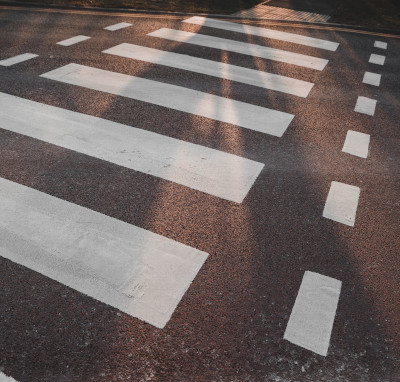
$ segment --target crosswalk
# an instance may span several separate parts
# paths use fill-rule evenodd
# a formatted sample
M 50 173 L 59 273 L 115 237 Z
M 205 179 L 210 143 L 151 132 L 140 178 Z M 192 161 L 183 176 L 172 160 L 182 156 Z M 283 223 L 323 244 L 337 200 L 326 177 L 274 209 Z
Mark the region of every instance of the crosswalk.
M 2 211 L 0 219 L 1 256 L 30 268 L 44 275 L 160 328 L 165 326 L 208 257 L 207 253 L 143 229 L 5 179 L 0 178 L 0 204 Z M 153 176 L 235 203 L 243 202 L 263 170 L 264 164 L 243 157 L 96 117 L 6 94 L 0 92 L 0 115 L 3 129 Z M 183 113 L 222 122 L 277 138 L 282 137 L 296 116 L 285 110 L 279 110 L 235 100 L 235 94 L 228 98 L 180 86 L 72 62 L 39 75 L 48 81 L 75 86 L 167 108 Z M 133 44 L 125 42 L 102 51 L 108 57 L 122 57 L 244 84 L 304 98 L 310 94 L 314 83 L 295 78 Z M 166 28 L 147 33 L 147 40 L 161 39 L 251 56 L 290 65 L 321 71 L 327 66 L 329 59 L 272 48 L 266 45 L 257 45 L 209 35 Z M 197 17 L 193 17 L 183 22 L 282 41 L 323 51 L 336 52 L 338 43 L 296 34 Z M 334 315 L 320 325 L 324 333 L 324 344 L 315 351 L 326 356 Z M 66 47 L 89 40 L 90 36 L 78 35 L 56 43 Z M 131 23 L 119 23 L 103 28 L 112 32 L 129 27 Z M 294 338 L 299 328 L 293 323 L 288 339 Z M 1 62 L 15 64 L 23 60 L 18 56 Z M 339 288 L 335 299 L 325 302 L 336 310 Z

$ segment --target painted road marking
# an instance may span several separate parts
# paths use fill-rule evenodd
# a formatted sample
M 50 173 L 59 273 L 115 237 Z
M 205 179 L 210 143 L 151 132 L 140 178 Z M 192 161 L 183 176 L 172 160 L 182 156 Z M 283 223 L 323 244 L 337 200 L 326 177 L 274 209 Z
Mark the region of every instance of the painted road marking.
M 384 65 L 385 61 L 385 56 L 375 54 L 371 54 L 369 61 L 371 63 L 380 65 Z
M 16 380 L 11 377 L 9 377 L 4 374 L 0 371 L 0 382 L 17 382 Z
M 6 59 L 0 61 L 0 66 L 9 66 L 23 62 L 39 56 L 36 54 L 29 53 L 25 53 Z
M 273 48 L 226 39 L 210 36 L 166 28 L 162 28 L 147 35 L 150 36 L 207 47 L 224 50 L 247 55 L 253 56 L 300 66 L 317 70 L 323 70 L 327 64 L 328 60 L 311 56 L 291 52 Z
M 164 327 L 207 258 L 208 254 L 204 252 L 102 214 L 7 180 L 0 177 L 0 255 L 16 263 L 20 264 L 111 306 L 160 328 Z
M 336 279 L 312 272 L 306 270 L 284 334 L 284 339 L 304 348 L 323 356 L 327 355 L 333 325 L 336 313 L 342 282 Z
M 381 76 L 382 75 L 370 72 L 365 72 L 362 82 L 368 84 L 376 86 L 380 86 Z
M 350 130 L 347 133 L 344 145 L 342 151 L 350 154 L 364 158 L 367 158 L 370 139 L 370 135 L 363 133 Z
M 125 43 L 118 45 L 102 52 L 115 55 L 122 57 L 130 58 L 166 66 L 190 71 L 239 82 L 268 89 L 274 90 L 303 97 L 307 97 L 314 84 L 312 83 L 291 78 L 228 64 L 190 56 Z
M 366 97 L 360 96 L 359 96 L 357 100 L 357 102 L 354 111 L 372 116 L 374 115 L 377 101 Z
M 115 24 L 104 28 L 106 30 L 110 31 L 114 31 L 128 27 L 132 25 L 132 24 L 124 22 L 120 22 L 122 23 Z
M 385 49 L 386 51 L 387 47 L 387 43 L 385 42 L 379 41 L 375 41 L 374 43 L 374 47 L 382 49 Z
M 41 75 L 46 78 L 130 98 L 189 113 L 240 126 L 252 130 L 281 137 L 294 117 L 294 115 L 233 100 L 177 86 L 146 79 L 75 64 L 70 64 Z
M 56 43 L 59 45 L 66 46 L 70 46 L 83 41 L 90 39 L 90 37 L 81 35 L 80 35 L 73 37 Z
M 258 36 L 273 39 L 284 41 L 307 46 L 323 49 L 331 51 L 336 51 L 340 43 L 338 43 L 297 34 L 290 33 L 247 25 L 223 21 L 198 16 L 194 16 L 182 22 L 193 24 L 235 32 Z
M 110 121 L 5 94 L 0 92 L 0 119 L 2 128 L 72 150 L 135 170 L 177 183 L 212 195 L 238 203 L 242 202 L 263 168 L 264 164 L 220 151 Z
M 360 192 L 360 188 L 342 183 L 333 181 L 330 188 L 323 213 L 324 217 L 350 226 L 354 226 L 356 214 Z

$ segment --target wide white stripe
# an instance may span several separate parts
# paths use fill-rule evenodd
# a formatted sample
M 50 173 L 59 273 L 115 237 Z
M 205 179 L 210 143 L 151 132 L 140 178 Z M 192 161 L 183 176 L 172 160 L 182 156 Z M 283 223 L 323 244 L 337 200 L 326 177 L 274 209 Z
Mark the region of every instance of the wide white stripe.
M 368 84 L 376 86 L 380 86 L 381 76 L 382 75 L 374 73 L 370 72 L 365 72 L 362 82 Z
M 359 113 L 366 114 L 372 116 L 374 115 L 377 101 L 376 100 L 361 96 L 359 96 L 354 110 Z
M 206 193 L 238 203 L 242 202 L 264 166 L 263 164 L 234 155 L 143 130 L 87 115 L 27 100 L 6 94 L 0 92 L 0 127 L 21 134 L 123 166 L 138 171 L 156 176 Z
M 59 45 L 66 46 L 70 46 L 83 41 L 90 39 L 90 37 L 81 35 L 80 35 L 73 37 L 56 43 Z
M 106 30 L 110 31 L 114 31 L 128 27 L 132 25 L 132 24 L 124 22 L 120 22 L 122 23 L 115 24 L 104 28 Z
M 326 40 L 314 38 L 302 35 L 285 32 L 242 24 L 223 21 L 198 16 L 194 16 L 182 22 L 193 24 L 209 27 L 221 29 L 234 32 L 243 33 L 249 35 L 253 35 L 273 39 L 294 43 L 298 44 L 332 51 L 336 51 L 340 43 L 333 42 Z
M 6 375 L 1 372 L 0 373 L 0 382 L 17 382 L 16 380 L 11 377 L 6 376 Z
M 324 217 L 350 226 L 354 226 L 360 191 L 358 187 L 338 182 L 332 181 L 330 189 L 326 202 L 323 214 Z
M 42 75 L 42 77 L 126 97 L 193 114 L 236 125 L 252 130 L 281 137 L 294 117 L 290 114 L 241 102 L 177 86 L 146 79 L 75 64 L 70 64 Z
M 370 135 L 363 133 L 350 130 L 347 133 L 344 145 L 342 151 L 350 154 L 364 158 L 367 158 L 370 139 Z
M 38 55 L 36 54 L 28 53 L 24 53 L 26 54 L 22 54 L 6 59 L 0 61 L 0 66 L 9 66 L 23 62 L 33 58 L 38 57 Z
M 328 60 L 311 56 L 291 52 L 273 48 L 232 40 L 199 34 L 165 28 L 163 28 L 148 34 L 148 36 L 157 37 L 165 39 L 218 49 L 229 51 L 252 56 L 259 57 L 271 60 L 295 65 L 322 71 L 327 64 Z
M 385 56 L 381 55 L 373 54 L 371 54 L 369 60 L 370 63 L 381 65 L 384 65 L 385 61 Z
M 386 51 L 387 47 L 387 42 L 377 41 L 374 42 L 374 47 L 382 49 L 385 49 Z
M 115 55 L 153 63 L 166 66 L 190 71 L 239 82 L 268 89 L 274 90 L 303 97 L 307 97 L 314 84 L 309 82 L 299 80 L 279 75 L 268 73 L 246 68 L 204 59 L 145 47 L 126 43 L 123 43 L 102 52 Z
M 166 324 L 207 257 L 206 253 L 129 224 L 10 181 L 0 178 L 0 255 L 116 308 L 160 328 Z
M 341 289 L 341 281 L 314 272 L 306 271 L 304 276 L 284 334 L 284 339 L 304 348 L 323 356 L 327 355 L 333 325 L 335 317 Z

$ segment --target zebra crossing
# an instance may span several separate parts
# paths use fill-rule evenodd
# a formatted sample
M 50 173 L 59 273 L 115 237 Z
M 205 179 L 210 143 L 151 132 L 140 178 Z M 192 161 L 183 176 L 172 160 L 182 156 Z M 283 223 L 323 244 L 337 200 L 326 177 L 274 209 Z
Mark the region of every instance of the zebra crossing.
M 0 177 L 0 205 L 3 211 L 0 219 L 1 255 L 120 310 L 160 328 L 165 326 L 209 255 L 204 252 L 143 229 L 10 181 Z M 0 92 L 0 115 L 4 129 L 166 180 L 236 203 L 242 203 L 264 168 L 264 164 L 242 157 L 103 119 L 32 101 Z M 282 137 L 296 116 L 284 110 L 276 110 L 235 100 L 215 95 L 161 82 L 71 62 L 41 75 L 46 80 L 76 86 L 143 102 L 225 123 L 276 137 Z M 294 78 L 127 43 L 123 43 L 102 51 L 104 55 L 122 57 L 238 82 L 304 98 L 312 91 L 313 83 Z M 328 65 L 328 59 L 197 33 L 163 28 L 147 34 L 148 39 L 162 39 L 257 57 L 290 65 L 321 71 Z M 339 43 L 304 36 L 197 17 L 193 17 L 183 22 L 279 40 L 295 44 L 335 52 Z M 324 315 L 318 336 L 309 348 L 326 355 L 336 309 L 339 287 L 336 300 L 325 302 L 335 306 Z M 89 40 L 89 36 L 78 35 L 59 42 L 58 45 L 68 46 Z M 120 23 L 103 28 L 113 32 L 130 27 L 130 23 Z M 286 338 L 295 343 L 296 331 L 303 330 L 294 324 Z M 323 289 L 326 279 L 321 280 L 307 288 Z M 3 61 L 3 65 L 19 63 L 23 60 L 16 57 Z M 323 345 L 317 345 L 321 336 Z

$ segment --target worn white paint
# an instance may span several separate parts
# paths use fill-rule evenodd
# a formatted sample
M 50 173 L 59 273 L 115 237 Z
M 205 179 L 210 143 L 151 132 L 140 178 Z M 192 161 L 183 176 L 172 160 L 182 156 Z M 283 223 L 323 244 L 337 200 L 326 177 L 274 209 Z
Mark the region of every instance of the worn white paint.
M 66 46 L 70 46 L 86 40 L 90 39 L 90 37 L 81 35 L 77 35 L 79 36 L 72 37 L 68 39 L 58 42 L 56 43 L 59 45 Z
M 237 66 L 205 59 L 155 49 L 126 43 L 123 43 L 102 52 L 114 55 L 143 61 L 179 69 L 186 70 L 211 76 L 230 80 L 268 89 L 274 90 L 302 97 L 307 97 L 314 84 L 312 83 L 292 78 Z
M 228 31 L 263 37 L 266 38 L 275 39 L 288 42 L 332 51 L 336 51 L 339 45 L 339 43 L 307 36 L 285 32 L 243 24 L 235 23 L 197 16 L 195 16 L 182 21 L 183 22 L 207 27 L 216 28 Z
M 384 65 L 385 61 L 385 56 L 381 55 L 373 54 L 371 54 L 369 60 L 369 62 L 375 64 L 380 65 Z
M 36 54 L 29 53 L 25 53 L 13 57 L 7 58 L 9 59 L 0 60 L 0 66 L 9 66 L 23 62 L 39 56 Z
M 369 72 L 365 72 L 362 82 L 368 84 L 375 86 L 380 86 L 381 76 L 380 74 Z
M 239 203 L 243 201 L 265 164 L 263 164 L 234 155 L 140 129 L 120 124 L 106 120 L 5 94 L 0 92 L 0 128 L 5 129 L 104 160 L 138 171 L 155 176 L 225 199 Z
M 374 42 L 374 47 L 376 48 L 385 49 L 386 51 L 387 47 L 387 42 L 377 41 Z
M 350 185 L 333 181 L 330 188 L 323 213 L 324 217 L 349 226 L 354 226 L 360 192 L 360 188 Z
M 13 182 L 0 178 L 0 256 L 22 265 L 89 296 L 160 328 L 165 326 L 181 299 L 207 258 L 208 254 L 151 232 L 110 217 Z
M 318 70 L 323 70 L 327 64 L 328 60 L 316 57 L 301 54 L 263 46 L 227 39 L 200 34 L 170 29 L 168 28 L 163 28 L 148 34 L 148 36 L 156 37 L 205 47 L 219 49 L 266 59 Z
M 350 130 L 347 133 L 344 145 L 342 151 L 362 158 L 368 158 L 368 152 L 370 139 L 370 135 L 363 133 Z
M 297 345 L 323 356 L 327 355 L 334 321 L 341 289 L 342 281 L 313 272 L 305 271 L 302 282 L 285 331 L 284 338 L 285 339 Z
M 377 101 L 376 100 L 361 96 L 359 96 L 354 110 L 359 113 L 366 114 L 372 116 L 374 115 Z
M 7 376 L 0 371 L 0 382 L 17 382 L 16 380 L 11 377 Z
M 124 22 L 122 22 L 120 23 L 105 27 L 104 29 L 110 31 L 114 31 L 118 30 L 131 26 L 132 24 Z
M 46 78 L 134 99 L 181 111 L 240 126 L 252 130 L 281 137 L 294 117 L 290 114 L 241 102 L 186 88 L 146 79 L 75 64 L 70 64 L 41 75 Z

